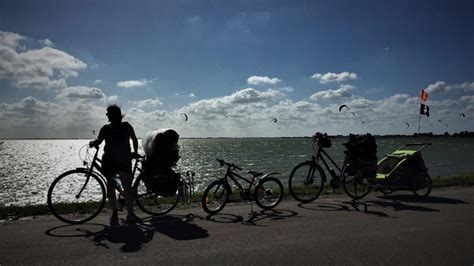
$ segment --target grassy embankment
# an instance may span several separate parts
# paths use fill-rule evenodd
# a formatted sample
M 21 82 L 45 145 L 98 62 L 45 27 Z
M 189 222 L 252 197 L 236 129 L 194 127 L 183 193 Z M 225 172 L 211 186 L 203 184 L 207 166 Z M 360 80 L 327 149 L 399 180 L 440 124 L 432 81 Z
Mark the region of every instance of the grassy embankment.
M 17 219 L 21 217 L 33 216 L 46 215 L 50 213 L 46 204 L 41 205 L 17 206 L 0 206 L 0 220 L 13 220 Z M 474 173 L 447 177 L 438 177 L 432 178 L 433 182 L 433 187 L 464 186 L 470 186 L 474 185 Z M 190 200 L 192 206 L 198 206 L 200 202 L 201 198 L 201 193 L 196 193 Z M 82 206 L 81 211 L 86 211 L 94 204 L 86 203 Z M 236 200 L 240 199 L 238 193 L 233 193 L 231 200 Z M 326 188 L 323 193 L 329 194 L 333 194 L 332 189 Z M 288 190 L 289 189 L 285 188 L 285 198 L 292 197 L 288 195 Z M 343 193 L 343 189 L 339 189 L 334 193 Z M 182 204 L 177 207 L 187 207 L 187 205 L 182 205 Z M 77 206 L 72 210 L 73 211 L 77 211 Z M 67 209 L 67 206 L 64 207 Z

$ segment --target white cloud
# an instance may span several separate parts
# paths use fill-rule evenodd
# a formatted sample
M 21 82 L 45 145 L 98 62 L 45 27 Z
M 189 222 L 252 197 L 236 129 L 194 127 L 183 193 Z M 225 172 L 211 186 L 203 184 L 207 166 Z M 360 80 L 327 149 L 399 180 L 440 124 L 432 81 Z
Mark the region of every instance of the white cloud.
M 396 94 L 392 96 L 388 99 L 391 99 L 397 101 L 403 101 L 408 99 L 409 97 L 410 99 L 410 95 L 406 94 Z
M 194 93 L 190 93 L 189 92 L 188 97 L 193 98 L 197 97 L 196 96 Z
M 275 77 L 274 78 L 270 78 L 267 76 L 257 76 L 253 75 L 255 76 L 251 76 L 247 79 L 247 83 L 250 84 L 254 85 L 269 84 L 275 84 L 282 81 L 281 80 Z
M 54 43 L 48 39 L 46 39 L 39 42 L 43 44 L 43 45 L 51 47 L 54 46 Z
M 293 87 L 283 87 L 281 88 L 277 89 L 281 91 L 292 92 L 294 90 Z
M 150 81 L 145 79 L 141 79 L 139 80 L 133 80 L 123 81 L 117 82 L 117 86 L 120 87 L 125 88 L 129 88 L 142 87 L 152 82 Z
M 26 37 L 20 35 L 15 33 L 0 31 L 0 47 L 3 46 L 15 49 L 16 48 L 19 46 L 19 42 L 22 40 L 26 39 Z
M 56 99 L 61 100 L 99 100 L 103 98 L 105 98 L 105 94 L 100 89 L 95 87 L 79 86 L 75 86 L 73 87 L 69 87 L 61 90 L 57 96 L 56 95 Z
M 62 51 L 49 47 L 44 47 L 40 49 L 25 50 L 24 52 L 17 52 L 16 50 L 20 41 L 27 38 L 14 33 L 0 32 L 0 79 L 8 79 L 13 81 L 14 86 L 22 88 L 54 89 L 67 87 L 66 79 L 70 77 L 74 77 L 78 76 L 78 71 L 86 68 L 88 66 L 84 62 Z
M 336 73 L 329 72 L 324 74 L 318 73 L 317 73 L 311 76 L 312 79 L 320 80 L 318 81 L 322 84 L 324 84 L 332 82 L 343 82 L 349 80 L 354 80 L 358 78 L 357 74 L 355 73 L 346 72 Z
M 469 103 L 474 103 L 474 95 L 470 95 L 466 96 L 462 96 L 460 99 L 460 101 L 466 102 Z
M 133 104 L 137 107 L 141 109 L 146 108 L 155 108 L 164 104 L 162 102 L 159 98 L 154 98 L 156 99 L 147 99 L 139 101 L 134 101 Z
M 99 79 L 96 80 L 92 83 L 97 84 L 101 84 L 103 81 Z
M 339 89 L 335 90 L 331 90 L 321 91 L 314 94 L 309 97 L 313 100 L 335 100 L 346 99 L 352 97 L 352 95 L 351 91 L 352 91 L 357 88 L 356 87 L 351 85 L 348 85 L 344 84 L 346 85 L 341 85 Z
M 470 91 L 474 91 L 474 82 L 466 82 L 459 84 L 448 85 L 446 82 L 442 81 L 437 81 L 436 83 L 432 84 L 429 85 L 425 90 L 428 94 L 433 93 L 433 94 L 441 92 L 448 92 L 456 90 Z
M 116 95 L 112 95 L 107 97 L 107 102 L 113 104 L 118 104 L 118 96 Z
M 270 89 L 265 91 L 259 91 L 252 88 L 247 88 L 235 92 L 231 95 L 222 97 L 202 100 L 192 103 L 185 107 L 184 106 L 182 112 L 189 113 L 198 114 L 208 119 L 213 119 L 217 115 L 237 115 L 242 116 L 242 113 L 252 112 L 252 108 L 260 108 L 265 106 L 265 103 L 270 102 L 280 95 L 279 91 Z
M 443 81 L 439 81 L 434 84 L 430 84 L 425 90 L 428 94 L 434 93 L 443 92 L 446 90 L 446 83 Z
M 50 109 L 55 104 L 39 101 L 37 98 L 30 96 L 23 98 L 20 102 L 11 104 L 3 104 L 2 109 L 4 116 L 9 117 L 9 116 L 20 117 L 31 117 L 35 115 L 44 115 L 48 114 Z

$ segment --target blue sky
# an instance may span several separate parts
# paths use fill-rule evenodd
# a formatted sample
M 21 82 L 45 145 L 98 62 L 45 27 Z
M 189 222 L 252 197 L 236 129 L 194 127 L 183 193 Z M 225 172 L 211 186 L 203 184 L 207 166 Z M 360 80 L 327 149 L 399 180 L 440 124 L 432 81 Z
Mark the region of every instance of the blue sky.
M 422 131 L 440 133 L 474 129 L 474 15 L 474 2 L 470 1 L 1 1 L 0 9 L 0 138 L 33 137 L 93 137 L 91 132 L 106 123 L 105 108 L 109 103 L 118 103 L 126 113 L 126 120 L 132 123 L 141 137 L 149 130 L 170 126 L 186 137 L 304 136 L 320 131 L 336 134 L 369 132 L 377 134 L 411 134 L 418 130 L 419 95 L 422 88 L 428 90 L 431 117 L 422 117 Z M 346 104 L 351 108 L 338 112 L 340 104 Z M 185 122 L 181 113 L 187 113 L 190 119 Z

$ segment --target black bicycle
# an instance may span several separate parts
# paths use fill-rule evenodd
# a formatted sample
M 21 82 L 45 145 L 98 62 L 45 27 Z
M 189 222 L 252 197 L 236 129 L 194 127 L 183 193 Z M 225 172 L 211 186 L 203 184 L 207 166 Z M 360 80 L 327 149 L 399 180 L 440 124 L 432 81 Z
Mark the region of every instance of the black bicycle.
M 106 184 L 111 182 L 119 193 L 119 201 L 123 206 L 123 191 L 120 183 L 113 179 L 105 177 L 102 171 L 101 161 L 98 157 L 99 150 L 97 147 L 93 156 L 89 151 L 89 146 L 87 144 L 80 149 L 87 147 L 83 161 L 84 167 L 74 169 L 66 172 L 60 175 L 54 180 L 49 188 L 47 198 L 47 203 L 50 211 L 57 219 L 70 224 L 78 224 L 87 222 L 96 217 L 104 207 L 106 198 Z M 144 156 L 138 156 L 135 160 L 133 167 L 133 173 L 134 179 L 132 187 L 134 197 L 139 208 L 145 212 L 152 215 L 163 215 L 173 210 L 181 199 L 190 197 L 194 191 L 194 173 L 191 171 L 187 171 L 180 175 L 180 179 L 176 191 L 168 194 L 158 191 L 152 190 L 145 185 L 144 175 L 135 175 L 142 172 L 140 165 Z
M 303 203 L 308 203 L 313 201 L 318 198 L 322 191 L 327 180 L 325 172 L 320 164 L 322 164 L 332 178 L 330 184 L 333 189 L 338 189 L 341 185 L 347 195 L 354 199 L 359 199 L 365 197 L 370 191 L 369 178 L 348 175 L 345 170 L 349 166 L 345 158 L 342 167 L 339 167 L 323 148 L 331 148 L 331 139 L 325 134 L 317 133 L 313 138 L 313 154 L 311 159 L 297 165 L 292 171 L 289 178 L 289 190 L 291 195 L 297 200 Z M 329 165 L 326 159 L 337 169 L 338 173 Z
M 242 200 L 255 201 L 258 206 L 263 209 L 269 209 L 273 208 L 279 204 L 283 196 L 283 186 L 280 180 L 272 176 L 279 173 L 263 173 L 252 171 L 247 172 L 253 177 L 247 178 L 242 176 L 234 171 L 243 169 L 231 163 L 226 162 L 221 159 L 217 159 L 221 167 L 227 167 L 226 172 L 224 176 L 213 182 L 204 190 L 201 202 L 205 212 L 212 215 L 216 214 L 222 210 L 228 201 L 232 191 L 229 179 L 232 180 L 235 185 L 240 192 L 240 196 Z M 246 186 L 241 184 L 237 179 L 241 180 Z

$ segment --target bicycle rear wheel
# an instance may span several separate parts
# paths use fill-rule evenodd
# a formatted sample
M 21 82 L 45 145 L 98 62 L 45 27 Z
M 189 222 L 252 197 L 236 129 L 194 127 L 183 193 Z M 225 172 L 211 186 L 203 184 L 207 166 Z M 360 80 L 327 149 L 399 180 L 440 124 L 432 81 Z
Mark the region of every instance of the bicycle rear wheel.
M 325 174 L 321 167 L 313 162 L 309 161 L 298 164 L 292 171 L 289 178 L 289 190 L 291 195 L 298 201 L 304 203 L 308 203 L 313 201 L 318 198 L 322 191 L 324 186 L 325 178 Z
M 255 189 L 255 197 L 256 203 L 260 208 L 265 209 L 270 209 L 276 207 L 280 202 L 283 196 L 283 186 L 281 182 L 277 178 L 271 177 L 267 177 L 259 182 Z
M 343 182 L 343 188 L 347 195 L 354 199 L 360 199 L 366 196 L 370 192 L 370 188 L 369 179 L 365 178 L 350 176 L 345 176 Z
M 147 188 L 143 180 L 143 176 L 139 176 L 134 187 L 135 195 L 135 199 L 139 208 L 148 214 L 156 216 L 163 215 L 169 212 L 175 208 L 179 201 L 179 197 L 177 191 L 174 193 L 168 193 L 156 192 L 151 190 Z
M 85 169 L 76 169 L 62 174 L 55 179 L 49 188 L 47 198 L 47 203 L 50 211 L 56 218 L 66 223 L 73 224 L 78 224 L 86 222 L 92 219 L 98 215 L 104 206 L 106 193 L 104 185 L 100 179 L 95 174 L 91 174 Z
M 220 180 L 218 180 L 211 183 L 205 190 L 202 197 L 201 202 L 203 208 L 205 212 L 211 215 L 216 214 L 222 210 L 226 204 L 230 193 L 228 186 Z
M 426 197 L 430 194 L 432 187 L 432 181 L 428 173 L 424 172 L 419 172 L 413 179 L 413 191 L 414 195 L 421 198 Z

